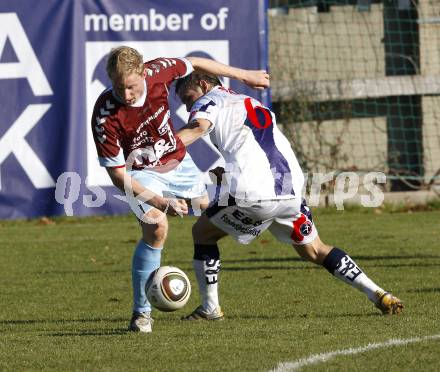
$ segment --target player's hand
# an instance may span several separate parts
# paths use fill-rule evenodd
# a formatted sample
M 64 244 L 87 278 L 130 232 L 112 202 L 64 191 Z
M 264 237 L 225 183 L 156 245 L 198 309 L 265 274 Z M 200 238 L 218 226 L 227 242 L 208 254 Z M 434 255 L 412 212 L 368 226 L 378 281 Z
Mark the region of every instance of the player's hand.
M 171 198 L 167 198 L 167 206 L 165 210 L 163 211 L 168 215 L 172 216 L 176 216 L 178 215 L 181 217 L 188 214 L 188 207 L 186 201 L 182 199 Z
M 262 90 L 269 87 L 270 85 L 270 78 L 268 73 L 264 70 L 245 70 L 245 73 L 243 78 L 243 82 L 250 87 L 258 90 Z

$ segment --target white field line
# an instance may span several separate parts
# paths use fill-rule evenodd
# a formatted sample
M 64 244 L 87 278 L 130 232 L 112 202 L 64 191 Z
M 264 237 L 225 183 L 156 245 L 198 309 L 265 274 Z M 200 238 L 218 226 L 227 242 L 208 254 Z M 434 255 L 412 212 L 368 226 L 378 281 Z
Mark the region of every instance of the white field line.
M 395 346 L 405 345 L 413 343 L 440 339 L 440 334 L 406 339 L 393 339 L 380 343 L 371 343 L 365 346 L 334 351 L 332 352 L 317 354 L 291 362 L 279 363 L 277 367 L 271 371 L 276 372 L 282 372 L 298 370 L 303 367 L 315 364 L 327 362 L 328 361 L 336 356 L 357 354 L 367 352 L 371 350 Z

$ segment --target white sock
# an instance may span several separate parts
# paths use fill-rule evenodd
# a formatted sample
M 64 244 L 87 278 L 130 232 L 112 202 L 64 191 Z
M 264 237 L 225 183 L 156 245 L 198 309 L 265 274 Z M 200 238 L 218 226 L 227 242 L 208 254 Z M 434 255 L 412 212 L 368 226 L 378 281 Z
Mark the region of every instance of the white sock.
M 323 266 L 337 278 L 354 287 L 366 294 L 370 301 L 375 302 L 377 301 L 377 297 L 376 292 L 381 291 L 383 292 L 383 289 L 375 284 L 358 266 L 353 259 L 342 250 L 335 247 L 330 252 L 324 261 Z
M 201 260 L 193 259 L 193 265 L 198 283 L 202 304 L 203 309 L 209 313 L 213 312 L 219 307 L 218 288 L 218 274 L 220 270 L 220 260 L 211 259 L 207 260 Z

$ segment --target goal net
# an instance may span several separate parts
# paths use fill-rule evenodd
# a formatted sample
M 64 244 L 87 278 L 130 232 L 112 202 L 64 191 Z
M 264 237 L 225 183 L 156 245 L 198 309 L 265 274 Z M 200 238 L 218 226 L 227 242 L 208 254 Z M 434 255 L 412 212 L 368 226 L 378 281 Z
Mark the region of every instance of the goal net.
M 390 190 L 406 190 L 427 188 L 440 183 L 440 0 L 299 0 L 283 1 L 271 1 L 269 12 L 269 59 L 272 84 L 272 102 L 279 121 L 292 142 L 303 169 L 308 172 L 354 171 L 360 173 L 374 171 L 384 172 L 388 177 Z

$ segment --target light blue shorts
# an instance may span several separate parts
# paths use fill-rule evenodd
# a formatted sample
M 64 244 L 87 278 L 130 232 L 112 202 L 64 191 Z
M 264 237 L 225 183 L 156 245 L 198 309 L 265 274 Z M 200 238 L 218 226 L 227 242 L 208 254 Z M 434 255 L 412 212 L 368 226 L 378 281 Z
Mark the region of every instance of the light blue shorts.
M 160 173 L 146 169 L 129 171 L 128 174 L 142 185 L 155 193 L 164 197 L 173 197 L 187 199 L 199 198 L 207 194 L 202 172 L 197 168 L 188 151 L 181 163 L 174 169 L 165 173 Z M 146 203 L 139 202 L 139 206 L 143 213 L 147 212 L 154 207 Z

